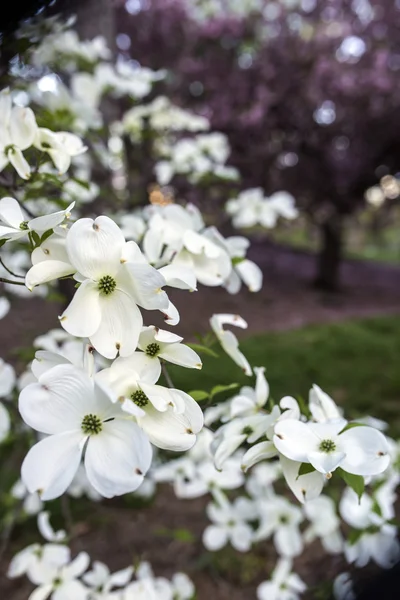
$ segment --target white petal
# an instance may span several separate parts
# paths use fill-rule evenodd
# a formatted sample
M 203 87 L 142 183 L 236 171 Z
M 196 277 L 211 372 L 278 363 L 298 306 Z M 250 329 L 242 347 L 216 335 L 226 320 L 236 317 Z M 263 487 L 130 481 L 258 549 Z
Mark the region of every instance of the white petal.
M 164 346 L 159 354 L 160 358 L 163 358 L 168 361 L 172 363 L 183 367 L 201 369 L 202 367 L 202 363 L 200 358 L 196 352 L 188 346 L 183 344 L 177 343 L 175 344 L 169 344 Z
M 66 432 L 45 438 L 31 448 L 24 460 L 21 469 L 21 476 L 24 483 L 31 493 L 38 492 L 42 500 L 50 500 L 62 495 L 71 483 L 80 463 L 81 455 L 81 444 L 83 437 L 82 432 Z
M 340 412 L 333 399 L 318 386 L 315 383 L 309 393 L 309 408 L 314 419 L 318 422 L 323 422 L 329 419 L 340 418 L 341 416 Z
M 162 449 L 174 451 L 183 451 L 187 450 L 193 446 L 196 440 L 196 435 L 203 425 L 203 417 L 201 409 L 195 401 L 189 396 L 181 392 L 185 397 L 185 413 L 177 413 L 169 406 L 166 411 L 161 412 L 152 406 L 146 407 L 146 415 L 142 418 L 138 419 L 139 424 L 145 432 L 153 444 Z
M 96 409 L 92 383 L 89 377 L 82 371 L 69 364 L 56 366 L 43 374 L 39 382 L 28 385 L 21 392 L 19 399 L 19 410 L 24 421 L 33 428 L 44 433 L 51 434 L 80 429 L 83 416 L 92 412 Z
M 78 580 L 74 579 L 64 583 L 59 587 L 55 589 L 52 596 L 52 600 L 71 600 L 73 597 L 73 600 L 88 600 L 90 591 Z
M 320 440 L 313 432 L 309 425 L 294 419 L 286 419 L 277 422 L 274 429 L 275 434 L 273 440 L 276 447 L 283 455 L 292 460 L 302 462 L 309 462 L 308 454 L 317 450 L 319 446 Z
M 321 494 L 325 480 L 323 475 L 317 471 L 297 477 L 301 463 L 290 460 L 280 454 L 280 462 L 286 482 L 293 493 L 299 501 L 303 503 L 308 500 L 316 498 Z
M 66 531 L 62 530 L 55 532 L 50 522 L 50 515 L 49 511 L 42 511 L 38 516 L 37 522 L 39 531 L 44 539 L 50 542 L 61 542 L 66 540 Z
M 346 455 L 344 452 L 334 452 L 328 453 L 317 451 L 308 453 L 309 461 L 314 468 L 318 471 L 325 474 L 334 471 L 337 467 L 341 465 Z
M 204 530 L 203 535 L 203 543 L 206 548 L 211 551 L 215 551 L 220 549 L 226 545 L 227 541 L 227 534 L 226 530 L 221 527 L 210 525 Z
M 90 563 L 90 556 L 85 552 L 83 551 L 78 554 L 74 560 L 69 563 L 71 564 L 66 565 L 63 570 L 63 575 L 64 573 L 66 579 L 74 579 L 80 577 L 87 569 Z
M 265 367 L 255 367 L 254 371 L 256 374 L 256 384 L 255 388 L 257 403 L 257 405 L 261 407 L 265 405 L 269 395 L 269 386 L 267 381 L 265 377 Z
M 53 590 L 53 585 L 51 584 L 45 584 L 47 585 L 42 585 L 35 589 L 30 595 L 28 599 L 29 600 L 46 600 L 50 595 Z
M 215 452 L 214 458 L 216 469 L 222 469 L 224 463 L 240 446 L 246 439 L 247 435 L 243 434 L 236 434 L 224 439 Z
M 19 229 L 21 223 L 25 221 L 26 218 L 21 209 L 18 201 L 11 197 L 5 197 L 0 200 L 0 220 L 7 225 L 12 228 Z
M 60 322 L 63 328 L 69 333 L 77 337 L 90 337 L 98 331 L 102 320 L 101 299 L 97 284 L 89 280 L 85 280 L 78 288 L 71 302 L 60 318 Z M 114 292 L 110 297 L 116 293 Z
M 298 556 L 302 552 L 303 546 L 302 538 L 299 529 L 296 527 L 291 527 L 287 525 L 278 528 L 274 536 L 274 543 L 278 554 L 288 557 Z
M 31 174 L 31 170 L 29 164 L 24 157 L 21 151 L 17 146 L 12 148 L 7 151 L 7 156 L 10 162 L 17 172 L 20 177 L 25 180 L 29 179 Z
M 237 550 L 241 552 L 248 552 L 251 547 L 253 537 L 252 530 L 249 525 L 243 524 L 238 524 L 232 529 L 231 536 L 231 543 L 233 547 Z
M 10 302 L 7 297 L 0 297 L 0 320 L 4 318 L 8 313 L 11 307 Z
M 49 230 L 54 228 L 62 223 L 67 216 L 70 215 L 70 211 L 74 208 L 75 203 L 73 202 L 67 209 L 63 210 L 53 213 L 35 218 L 29 221 L 29 229 L 33 231 L 41 232 L 45 232 Z
M 99 493 L 108 498 L 134 491 L 140 486 L 146 473 L 150 466 L 152 454 L 151 447 L 146 436 L 134 422 L 120 420 L 113 420 L 103 425 L 103 431 L 96 436 L 91 436 L 86 450 L 85 461 L 86 473 L 90 482 Z
M 340 466 L 346 471 L 353 474 L 366 476 L 379 474 L 385 471 L 390 462 L 389 450 L 389 446 L 385 437 L 381 432 L 370 427 L 354 427 L 346 431 L 339 436 L 340 444 L 340 449 L 346 453 L 346 457 Z
M 111 276 L 115 276 L 121 264 L 120 261 L 123 248 L 125 244 L 125 239 L 119 227 L 109 218 L 105 216 L 101 216 L 94 220 L 87 218 L 80 219 L 73 224 L 67 235 L 67 250 L 70 261 L 75 267 L 77 271 L 86 277 L 97 281 L 102 277 L 107 275 Z
M 261 443 L 256 444 L 247 450 L 242 459 L 242 469 L 246 471 L 251 467 L 259 462 L 276 456 L 277 452 L 275 447 L 273 443 L 269 441 L 259 442 Z
M 108 296 L 99 296 L 99 304 L 101 312 L 101 320 L 97 330 L 88 336 L 92 344 L 101 355 L 111 359 L 115 358 L 118 353 L 122 356 L 128 356 L 135 351 L 143 322 L 141 313 L 133 299 L 124 292 L 117 289 Z
M 11 423 L 9 415 L 6 409 L 2 403 L 0 403 L 0 444 L 7 437 L 10 430 L 10 427 Z
M 36 135 L 37 127 L 35 116 L 33 112 L 30 108 L 16 107 L 12 108 L 11 112 L 9 128 L 12 143 L 22 150 L 29 148 L 33 143 Z
M 158 271 L 148 264 L 140 263 L 132 264 L 128 262 L 124 264 L 118 272 L 117 281 L 117 287 L 121 289 L 131 296 L 138 305 L 148 310 L 161 310 L 168 307 L 168 298 L 165 292 L 161 288 L 165 285 L 165 281 L 163 277 Z
M 190 269 L 171 264 L 169 264 L 157 270 L 165 279 L 167 285 L 175 288 L 189 290 L 196 290 L 196 277 L 194 271 Z
M 249 260 L 245 259 L 235 265 L 235 270 L 239 273 L 241 278 L 245 284 L 248 288 L 250 292 L 257 292 L 261 290 L 263 282 L 263 274 L 260 268 L 253 262 Z
M 71 275 L 75 272 L 75 268 L 71 264 L 54 260 L 49 260 L 47 261 L 43 261 L 33 265 L 26 275 L 25 284 L 29 290 L 32 290 L 35 286 L 52 281 L 52 280 Z

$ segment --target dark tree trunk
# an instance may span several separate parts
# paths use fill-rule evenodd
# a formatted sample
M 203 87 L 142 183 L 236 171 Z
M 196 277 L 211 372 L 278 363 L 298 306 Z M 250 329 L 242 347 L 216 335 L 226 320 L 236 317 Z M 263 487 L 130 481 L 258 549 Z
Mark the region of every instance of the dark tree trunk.
M 317 261 L 317 275 L 315 281 L 316 287 L 328 291 L 337 291 L 340 284 L 340 265 L 342 254 L 342 220 L 340 216 L 335 216 L 323 223 L 320 229 L 321 235 L 321 248 Z

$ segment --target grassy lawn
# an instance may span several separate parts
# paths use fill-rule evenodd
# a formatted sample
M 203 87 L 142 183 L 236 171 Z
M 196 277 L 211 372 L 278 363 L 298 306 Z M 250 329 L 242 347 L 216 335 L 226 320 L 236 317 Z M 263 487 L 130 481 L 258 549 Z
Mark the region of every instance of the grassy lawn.
M 285 395 L 308 397 L 308 391 L 313 383 L 317 383 L 341 405 L 345 408 L 346 415 L 352 418 L 368 414 L 384 419 L 390 423 L 390 434 L 400 436 L 400 317 L 392 316 L 348 321 L 335 324 L 312 326 L 292 331 L 267 333 L 243 339 L 240 347 L 253 366 L 265 366 L 272 396 L 276 401 Z M 219 359 L 203 356 L 203 371 L 197 371 L 175 367 L 169 368 L 175 386 L 186 390 L 201 389 L 209 390 L 215 384 L 227 384 L 237 380 L 241 384 L 252 383 L 226 355 L 215 346 Z

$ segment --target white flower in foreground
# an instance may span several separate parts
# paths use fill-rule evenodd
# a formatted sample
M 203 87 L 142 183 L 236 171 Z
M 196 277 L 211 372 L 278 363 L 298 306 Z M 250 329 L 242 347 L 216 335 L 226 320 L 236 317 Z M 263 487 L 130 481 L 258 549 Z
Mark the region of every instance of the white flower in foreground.
M 5 197 L 0 200 L 0 239 L 12 240 L 16 240 L 27 236 L 30 231 L 34 231 L 39 233 L 43 233 L 52 229 L 60 224 L 71 216 L 71 211 L 74 207 L 75 203 L 70 204 L 66 209 L 51 214 L 29 219 L 20 206 L 17 200 L 11 197 Z
M 232 504 L 221 494 L 219 494 L 219 500 L 220 504 L 210 503 L 207 507 L 207 515 L 213 524 L 208 526 L 203 533 L 203 543 L 206 548 L 211 551 L 215 551 L 219 550 L 229 543 L 237 550 L 241 552 L 246 552 L 250 550 L 253 539 L 253 531 L 247 521 L 254 520 L 256 513 L 254 503 L 243 497 L 237 498 Z
M 151 463 L 151 448 L 147 438 L 136 424 L 125 417 L 118 405 L 113 404 L 110 396 L 84 372 L 70 365 L 59 365 L 44 373 L 38 383 L 30 384 L 22 390 L 19 401 L 19 410 L 24 421 L 34 429 L 49 435 L 30 449 L 23 463 L 21 472 L 23 482 L 31 493 L 38 492 L 43 500 L 53 499 L 63 494 L 70 484 L 80 464 L 82 453 L 85 453 L 84 463 L 88 478 L 95 489 L 105 497 L 111 497 L 133 491 L 140 485 Z
M 250 365 L 246 358 L 239 349 L 239 343 L 233 332 L 224 329 L 224 325 L 233 325 L 245 329 L 247 328 L 247 323 L 239 315 L 229 314 L 214 314 L 210 320 L 211 327 L 221 345 L 224 350 L 237 365 L 243 370 L 245 374 L 250 376 L 253 373 Z
M 129 356 L 136 348 L 142 325 L 142 317 L 138 305 L 149 310 L 162 310 L 168 308 L 169 303 L 167 295 L 161 289 L 165 282 L 164 277 L 148 264 L 135 242 L 126 242 L 120 229 L 112 220 L 103 215 L 94 220 L 88 218 L 80 219 L 73 224 L 67 235 L 66 246 L 69 262 L 76 272 L 75 278 L 81 283 L 68 307 L 60 318 L 63 328 L 75 337 L 89 337 L 92 344 L 99 353 L 108 358 L 115 358 L 118 352 L 121 356 Z
M 0 91 L 0 171 L 2 171 L 10 162 L 15 169 L 20 177 L 26 180 L 29 179 L 31 172 L 30 166 L 24 157 L 22 151 L 27 149 L 33 144 L 37 130 L 37 125 L 34 113 L 30 108 L 24 108 L 16 106 L 12 107 L 12 99 L 8 88 Z
M 353 588 L 351 577 L 347 571 L 338 575 L 335 579 L 333 585 L 333 591 L 335 600 L 356 600 L 356 597 Z
M 345 419 L 331 419 L 322 423 L 306 423 L 293 419 L 280 420 L 275 427 L 274 443 L 276 447 L 283 455 L 292 460 L 305 463 L 310 463 L 318 471 L 324 474 L 329 474 L 338 467 L 352 474 L 365 476 L 379 474 L 386 470 L 390 461 L 388 442 L 382 433 L 370 427 L 358 426 L 343 431 L 347 424 Z
M 195 592 L 195 587 L 193 583 L 185 573 L 179 572 L 174 574 L 172 578 L 171 583 L 173 595 L 174 600 L 190 600 L 194 598 Z
M 258 600 L 298 600 L 300 596 L 307 588 L 306 584 L 302 581 L 298 575 L 292 572 L 292 561 L 282 557 L 278 562 L 272 574 L 271 580 L 261 583 L 257 589 L 257 596 Z
M 158 362 L 159 358 L 184 367 L 191 368 L 201 369 L 202 365 L 201 360 L 197 353 L 188 346 L 181 343 L 183 338 L 177 335 L 154 326 L 150 326 L 142 329 L 139 339 L 138 348 L 144 352 L 149 357 Z
M 260 500 L 258 504 L 260 519 L 260 525 L 253 538 L 258 541 L 266 539 L 272 534 L 275 548 L 278 554 L 289 557 L 293 557 L 299 555 L 303 549 L 303 542 L 299 527 L 304 518 L 301 509 L 297 506 L 290 503 L 286 498 L 279 496 L 273 496 L 266 500 Z
M 98 561 L 94 561 L 92 569 L 83 575 L 82 579 L 86 585 L 92 588 L 91 595 L 92 600 L 113 597 L 108 595 L 113 589 L 117 587 L 119 588 L 124 587 L 128 584 L 132 577 L 133 571 L 133 567 L 129 567 L 111 574 L 107 565 Z
M 90 561 L 88 554 L 82 551 L 73 561 L 66 565 L 62 566 L 57 566 L 53 564 L 43 563 L 30 572 L 30 578 L 33 583 L 39 587 L 30 595 L 28 600 L 46 600 L 51 594 L 52 600 L 64 600 L 70 598 L 76 600 L 88 600 L 89 596 L 89 591 L 78 578 L 86 571 Z
M 26 274 L 25 283 L 28 290 L 32 291 L 35 286 L 63 277 L 74 274 L 76 271 L 75 267 L 71 264 L 67 253 L 65 236 L 59 235 L 58 231 L 48 238 L 38 247 L 33 250 L 31 257 L 32 266 Z
M 120 357 L 114 361 L 110 368 L 105 369 L 97 374 L 96 379 L 113 391 L 115 396 L 122 404 L 122 409 L 134 417 L 153 444 L 163 449 L 178 451 L 186 450 L 192 447 L 196 440 L 196 434 L 203 428 L 203 415 L 198 403 L 190 396 L 181 390 L 155 385 L 160 375 L 160 364 L 142 352 L 136 352 L 128 357 Z

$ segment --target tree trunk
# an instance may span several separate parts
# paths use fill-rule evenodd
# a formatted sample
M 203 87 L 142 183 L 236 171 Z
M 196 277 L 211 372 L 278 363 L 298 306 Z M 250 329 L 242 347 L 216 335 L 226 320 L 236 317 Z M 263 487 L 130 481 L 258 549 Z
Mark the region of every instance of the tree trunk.
M 341 217 L 337 215 L 323 223 L 320 230 L 322 239 L 322 244 L 317 263 L 317 275 L 315 281 L 316 287 L 328 291 L 337 291 L 340 284 L 340 265 L 342 254 L 342 221 Z

